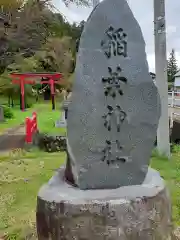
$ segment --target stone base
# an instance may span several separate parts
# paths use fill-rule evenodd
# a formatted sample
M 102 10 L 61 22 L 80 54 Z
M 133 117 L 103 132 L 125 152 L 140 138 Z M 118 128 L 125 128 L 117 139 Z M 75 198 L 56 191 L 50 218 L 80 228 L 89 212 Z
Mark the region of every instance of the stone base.
M 171 235 L 172 231 L 171 216 L 171 207 L 169 195 L 163 180 L 157 171 L 149 169 L 147 176 L 143 184 L 138 186 L 130 186 L 109 190 L 82 190 L 70 185 L 64 181 L 64 168 L 60 168 L 56 175 L 50 180 L 48 184 L 43 186 L 40 190 L 38 197 L 37 208 L 37 231 L 39 240 L 44 240 L 48 239 L 57 240 L 61 239 L 66 240 L 119 240 L 168 240 L 173 239 Z

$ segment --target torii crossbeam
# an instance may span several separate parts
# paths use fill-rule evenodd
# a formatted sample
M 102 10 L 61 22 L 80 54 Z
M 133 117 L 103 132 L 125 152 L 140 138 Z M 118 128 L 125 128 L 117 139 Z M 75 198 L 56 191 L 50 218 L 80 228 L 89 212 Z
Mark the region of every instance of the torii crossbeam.
M 59 83 L 60 81 L 58 80 L 62 78 L 62 74 L 60 73 L 12 73 L 11 75 L 12 79 L 12 83 L 19 84 L 20 86 L 21 92 L 22 110 L 23 111 L 25 110 L 24 93 L 24 85 L 27 84 L 35 84 L 35 80 L 26 80 L 29 78 L 35 78 L 39 77 L 49 79 L 45 81 L 41 81 L 41 85 L 42 83 L 46 83 L 50 85 L 52 101 L 52 108 L 54 111 L 55 107 L 55 102 L 54 98 L 55 94 L 55 84 Z

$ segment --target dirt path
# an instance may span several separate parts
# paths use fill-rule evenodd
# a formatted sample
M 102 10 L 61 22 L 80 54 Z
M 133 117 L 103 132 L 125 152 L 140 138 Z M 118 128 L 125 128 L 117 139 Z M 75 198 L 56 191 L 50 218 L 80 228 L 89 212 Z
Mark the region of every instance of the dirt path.
M 16 148 L 24 148 L 25 142 L 25 126 L 26 125 L 22 124 L 17 127 L 13 128 L 6 132 L 2 135 L 0 135 L 0 152 L 6 152 Z
M 20 125 L 10 129 L 6 131 L 1 135 L 0 136 L 0 153 L 5 153 L 10 151 L 14 149 L 21 148 L 23 149 L 25 145 L 25 125 L 26 124 L 22 123 Z M 32 110 L 36 112 L 38 113 L 42 110 L 39 108 L 37 109 Z

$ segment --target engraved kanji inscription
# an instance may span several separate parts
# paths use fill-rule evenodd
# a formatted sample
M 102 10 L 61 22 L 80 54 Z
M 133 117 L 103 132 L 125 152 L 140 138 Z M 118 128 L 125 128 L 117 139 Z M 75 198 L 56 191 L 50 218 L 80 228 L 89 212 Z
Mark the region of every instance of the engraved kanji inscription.
M 117 106 L 114 108 L 112 106 L 108 105 L 107 108 L 107 113 L 102 116 L 104 120 L 104 126 L 108 129 L 106 130 L 111 131 L 112 127 L 112 124 L 113 118 L 115 119 L 117 127 L 117 132 L 120 132 L 120 128 L 125 119 L 127 115 L 121 108 L 119 105 L 115 105 Z
M 118 156 L 121 155 L 121 151 L 123 148 L 121 145 L 119 140 L 116 140 L 115 142 L 108 140 L 107 139 L 105 143 L 105 147 L 102 151 L 103 154 L 102 161 L 107 163 L 109 166 L 111 163 L 118 162 L 116 161 L 125 163 L 126 161 L 126 159 L 122 157 Z M 113 155 L 112 151 L 114 147 L 115 148 L 114 153 Z
M 103 82 L 105 86 L 104 87 L 104 92 L 105 96 L 112 96 L 110 97 L 115 98 L 117 94 L 118 94 L 122 96 L 123 94 L 123 90 L 121 88 L 121 83 L 127 84 L 127 78 L 121 75 L 122 70 L 120 66 L 118 66 L 115 72 L 113 72 L 111 67 L 108 67 L 109 77 L 104 77 L 102 78 L 102 82 Z
M 116 56 L 122 56 L 127 57 L 127 35 L 123 30 L 122 28 L 114 29 L 111 25 L 105 33 L 105 37 L 101 42 L 101 46 L 104 52 L 108 59 L 109 58 L 113 55 Z
M 110 161 L 112 157 L 112 151 L 111 150 L 112 146 L 110 145 L 112 145 L 111 141 L 107 140 L 106 141 L 105 145 L 106 143 L 106 145 L 104 149 L 102 151 L 103 154 L 102 161 L 106 161 L 106 162 L 109 166 L 110 162 Z
M 116 111 L 115 115 L 116 115 L 117 128 L 117 132 L 120 132 L 120 128 L 122 124 L 127 116 L 127 114 L 123 111 L 119 105 L 116 106 Z
M 108 112 L 102 116 L 104 119 L 104 126 L 109 130 L 107 131 L 111 131 L 111 126 L 112 116 L 114 112 L 114 110 L 112 106 L 108 105 L 107 108 Z

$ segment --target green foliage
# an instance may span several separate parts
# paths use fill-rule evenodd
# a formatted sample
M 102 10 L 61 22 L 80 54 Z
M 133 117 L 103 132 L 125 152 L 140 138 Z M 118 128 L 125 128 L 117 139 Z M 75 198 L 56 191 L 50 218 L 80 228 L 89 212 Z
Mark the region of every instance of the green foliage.
M 71 43 L 70 47 L 73 54 L 74 59 L 75 58 L 76 52 L 76 41 L 78 41 L 82 32 L 84 24 L 84 21 L 83 21 L 78 25 L 74 23 L 72 25 L 65 21 L 60 13 L 54 13 L 52 16 L 52 20 L 49 25 L 48 28 L 50 32 L 51 38 L 62 38 L 66 36 L 71 38 Z
M 26 108 L 30 108 L 34 105 L 33 104 L 32 102 L 28 102 L 27 104 L 26 102 Z
M 92 0 L 63 0 L 63 1 L 67 6 L 71 3 L 76 3 L 74 4 L 79 5 L 88 6 L 92 4 Z
M 180 145 L 173 144 L 172 147 L 172 153 L 176 153 L 180 152 Z
M 0 50 L 1 60 L 0 64 L 5 67 L 15 61 L 14 57 L 17 53 L 21 53 L 25 57 L 29 57 L 33 55 L 41 46 L 45 42 L 47 37 L 49 36 L 49 32 L 47 27 L 49 20 L 50 22 L 49 16 L 49 12 L 44 0 L 35 1 L 33 0 L 24 1 L 24 3 L 21 7 L 20 12 L 16 5 L 11 4 L 11 7 L 8 7 L 8 9 L 3 8 L 3 15 L 10 17 L 5 17 L 3 21 L 6 21 L 8 24 L 8 28 L 4 28 L 2 23 L 0 26 Z M 10 0 L 14 3 L 15 1 Z
M 174 226 L 179 226 L 180 224 L 180 217 L 179 219 L 180 211 L 180 204 L 179 200 L 180 194 L 180 190 L 179 186 L 180 180 L 180 176 L 179 172 L 180 168 L 180 152 L 176 152 L 178 153 L 173 153 L 170 160 L 156 156 L 153 156 L 151 159 L 151 167 L 159 171 L 161 176 L 166 182 L 168 189 L 169 190 L 171 195 L 172 209 L 173 215 L 172 213 L 173 223 L 176 225 Z
M 168 90 L 171 90 L 173 86 L 173 83 L 169 82 L 168 83 Z
M 17 8 L 21 7 L 24 2 L 24 0 L 1 0 L 0 3 L 2 7 L 3 5 L 4 10 L 9 10 L 10 9 Z
M 42 51 L 39 51 L 37 55 L 38 60 L 41 68 L 47 71 L 54 72 L 62 72 L 64 76 L 65 75 L 69 74 L 69 73 L 71 70 L 71 65 L 73 60 L 72 56 L 72 52 L 70 48 L 71 43 L 71 39 L 68 37 L 64 37 L 62 38 L 50 38 L 48 39 L 46 44 L 43 46 Z
M 38 68 L 38 62 L 35 58 L 34 56 L 28 58 L 24 58 L 21 54 L 15 56 L 15 62 L 7 67 L 7 71 L 8 69 L 9 73 L 14 72 L 33 72 L 37 70 Z
M 173 48 L 170 54 L 170 57 L 169 57 L 167 69 L 168 77 L 168 82 L 173 82 L 174 80 L 174 76 L 178 71 L 177 61 L 175 55 L 175 51 Z
M 83 20 L 79 25 L 75 24 L 71 24 L 64 20 L 63 16 L 59 13 L 55 13 L 51 10 L 54 8 L 49 7 L 51 1 L 45 0 L 29 0 L 24 2 L 24 5 L 21 5 L 21 11 L 18 11 L 15 3 L 11 0 L 5 4 L 9 7 L 5 10 L 12 14 L 10 25 L 5 36 L 0 27 L 0 94 L 7 97 L 12 100 L 20 98 L 20 88 L 18 84 L 12 84 L 12 80 L 9 75 L 13 72 L 60 72 L 64 75 L 64 80 L 68 79 L 70 74 L 74 71 L 76 52 L 76 42 L 80 37 L 84 24 Z M 39 95 L 37 89 L 41 89 L 41 85 L 38 85 L 40 81 L 40 78 L 35 80 L 37 84 L 33 87 L 34 91 L 32 91 L 32 85 L 25 85 L 25 95 L 28 97 Z M 88 1 L 73 1 L 77 4 L 87 4 Z M 66 89 L 69 84 L 68 83 L 63 85 Z M 67 4 L 72 1 L 63 1 Z M 56 86 L 57 88 L 61 88 L 62 86 Z
M 5 118 L 10 119 L 14 118 L 14 115 L 11 109 L 12 108 L 6 107 L 8 106 L 3 106 L 4 116 Z
M 38 63 L 34 57 L 27 58 L 23 58 L 21 55 L 17 55 L 15 59 L 16 59 L 16 62 L 9 65 L 5 71 L 0 77 L 0 94 L 6 96 L 11 96 L 15 99 L 20 97 L 20 88 L 18 84 L 13 84 L 10 75 L 13 72 L 36 72 L 39 68 Z M 25 86 L 25 90 L 26 96 L 32 96 L 32 85 L 26 84 Z
M 153 150 L 151 156 L 151 157 L 155 157 L 162 160 L 168 160 L 167 156 L 163 155 L 158 152 L 157 148 L 156 148 L 154 149 Z

